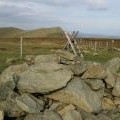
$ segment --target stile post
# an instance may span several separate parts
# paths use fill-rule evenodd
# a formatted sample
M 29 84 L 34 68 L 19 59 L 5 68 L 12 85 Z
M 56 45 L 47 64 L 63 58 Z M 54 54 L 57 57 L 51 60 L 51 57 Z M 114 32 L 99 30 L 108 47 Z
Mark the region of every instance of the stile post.
M 70 44 L 73 51 L 75 55 L 76 57 L 77 55 L 76 51 L 67 33 L 66 31 L 65 34 L 65 35 L 69 43 Z

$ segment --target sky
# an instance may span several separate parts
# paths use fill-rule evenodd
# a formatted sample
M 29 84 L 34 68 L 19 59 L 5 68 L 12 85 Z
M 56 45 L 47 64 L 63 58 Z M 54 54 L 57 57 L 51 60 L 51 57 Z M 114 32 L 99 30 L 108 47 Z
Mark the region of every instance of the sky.
M 67 31 L 78 30 L 82 33 L 100 34 L 116 36 L 120 36 L 120 0 L 0 0 L 0 27 L 17 27 L 23 29 L 32 29 L 48 27 L 61 27 L 65 30 Z

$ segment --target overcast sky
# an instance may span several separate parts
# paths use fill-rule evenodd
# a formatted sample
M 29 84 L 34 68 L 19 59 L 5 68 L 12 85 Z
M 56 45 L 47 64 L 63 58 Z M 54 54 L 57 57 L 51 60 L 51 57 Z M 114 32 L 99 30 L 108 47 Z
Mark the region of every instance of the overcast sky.
M 120 35 L 120 0 L 0 0 L 0 27 L 8 27 L 10 26 L 17 27 L 25 29 L 31 29 L 45 27 L 50 27 L 59 26 L 66 30 L 80 30 L 80 32 L 85 33 L 103 34 L 110 35 Z

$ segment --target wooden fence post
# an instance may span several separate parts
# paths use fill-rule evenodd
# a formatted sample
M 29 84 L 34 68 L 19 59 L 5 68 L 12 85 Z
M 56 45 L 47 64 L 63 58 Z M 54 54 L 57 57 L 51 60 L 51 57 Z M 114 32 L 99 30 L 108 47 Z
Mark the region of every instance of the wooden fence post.
M 114 45 L 115 41 L 113 39 L 112 41 L 112 50 L 114 50 Z
M 109 44 L 107 40 L 106 45 L 106 50 L 108 50 Z
M 97 42 L 95 40 L 95 44 L 94 48 L 96 49 L 94 49 L 96 53 L 97 49 Z
M 20 42 L 20 57 L 22 60 L 23 54 L 23 37 L 21 35 Z

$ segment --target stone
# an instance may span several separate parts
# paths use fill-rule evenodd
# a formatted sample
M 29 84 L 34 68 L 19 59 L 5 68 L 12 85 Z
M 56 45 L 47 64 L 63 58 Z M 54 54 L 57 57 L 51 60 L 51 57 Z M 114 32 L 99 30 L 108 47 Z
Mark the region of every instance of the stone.
M 0 101 L 0 110 L 4 111 L 5 116 L 10 117 L 20 117 L 26 114 L 25 113 L 25 112 L 20 109 L 16 102 L 16 100 L 15 100 L 18 95 L 14 93 L 13 95 L 12 93 L 12 95 L 8 97 L 6 101 Z
M 114 87 L 116 80 L 116 75 L 111 72 L 108 70 L 107 71 L 107 77 L 104 79 L 107 84 L 112 88 Z
M 63 103 L 57 101 L 54 101 L 50 107 L 49 110 L 58 111 L 62 109 L 62 108 L 66 106 L 66 105 L 67 104 Z
M 109 110 L 117 108 L 116 107 L 114 101 L 112 99 L 105 97 L 102 99 L 102 106 L 103 110 Z
M 59 113 L 58 115 L 57 113 L 53 111 L 47 111 L 49 110 L 45 111 L 44 113 L 40 113 L 28 114 L 25 118 L 24 120 L 62 120 L 60 116 L 59 117 Z
M 62 119 L 65 120 L 82 120 L 81 114 L 77 111 L 75 110 L 71 110 L 67 111 L 67 112 L 63 114 Z
M 44 120 L 43 117 L 43 113 L 35 113 L 31 114 L 27 114 L 24 120 Z
M 100 65 L 102 64 L 94 63 L 95 64 L 91 65 L 83 75 L 82 78 L 85 79 L 90 79 L 88 78 L 93 79 L 105 79 L 107 75 L 106 68 L 105 70 L 104 66 Z
M 44 108 L 45 102 L 42 100 L 38 99 L 33 96 L 29 94 L 24 94 L 16 98 L 17 105 L 24 111 L 27 113 L 39 113 L 39 112 L 44 110 Z
M 46 110 L 44 113 L 44 117 L 43 120 L 62 120 L 62 119 L 59 114 L 53 111 Z
M 39 55 L 35 57 L 35 64 L 46 63 L 53 63 L 51 62 L 59 63 L 59 59 L 60 59 L 58 55 L 56 54 L 50 54 L 46 55 Z
M 106 64 L 107 69 L 113 73 L 117 73 L 118 69 L 119 71 L 120 65 L 120 58 L 119 57 L 117 58 L 113 58 L 113 59 L 108 61 Z
M 116 106 L 119 106 L 120 104 L 120 98 L 118 97 L 114 97 L 114 102 Z
M 18 83 L 18 89 L 19 89 L 24 92 L 33 93 L 40 93 L 45 94 L 62 88 L 66 86 L 67 84 L 71 79 L 73 75 L 73 73 L 65 67 L 62 65 L 55 63 L 42 63 L 36 66 L 33 66 L 28 70 L 24 72 L 20 75 L 20 79 Z
M 62 58 L 72 61 L 75 59 L 75 55 L 67 51 L 64 51 L 60 50 L 56 52 L 58 53 L 58 55 Z
M 57 114 L 58 113 L 62 116 L 64 116 L 64 114 L 71 110 L 75 110 L 76 109 L 74 105 L 70 104 L 68 105 L 67 105 L 63 108 L 59 110 L 57 110 Z
M 120 77 L 118 77 L 116 81 L 115 85 L 112 91 L 112 94 L 115 96 L 120 97 Z
M 85 79 L 85 81 L 90 88 L 94 90 L 98 90 L 104 88 L 105 86 L 105 85 L 102 80 L 96 79 Z
M 17 83 L 19 79 L 19 74 L 28 69 L 28 65 L 26 64 L 23 64 L 19 65 L 13 65 L 4 70 L 0 76 L 0 84 L 4 84 L 8 86 L 12 89 L 14 89 L 15 88 Z
M 4 120 L 4 112 L 2 111 L 0 111 L 0 120 Z
M 112 90 L 110 89 L 104 88 L 104 97 L 106 97 L 112 99 L 113 99 L 113 95 L 111 94 Z
M 110 118 L 112 119 L 110 120 L 120 120 L 120 109 L 112 109 L 114 110 L 110 110 L 105 113 L 106 116 Z
M 104 93 L 103 90 L 97 91 L 90 90 L 92 89 L 87 85 L 86 84 L 84 81 L 79 78 L 76 78 L 74 79 L 70 82 L 68 83 L 67 87 L 63 89 L 46 96 L 47 97 L 52 99 L 57 100 L 64 103 L 72 104 L 88 112 L 98 112 L 100 111 L 102 106 L 101 105 L 101 99 Z
M 107 116 L 104 114 L 101 113 L 96 116 L 100 119 L 98 120 L 113 120 L 108 116 Z
M 13 90 L 8 86 L 7 85 L 9 84 L 1 84 L 0 87 L 0 101 L 4 101 L 8 99 L 7 98 L 13 94 Z
M 75 110 L 76 109 L 74 105 L 70 104 L 68 105 L 67 105 L 63 108 L 57 111 L 57 113 L 59 113 L 63 120 L 82 120 L 80 113 Z
M 24 120 L 24 117 L 19 117 L 14 120 Z M 7 119 L 9 120 L 9 118 Z
M 83 111 L 80 111 L 81 115 L 83 120 L 98 120 L 100 119 L 96 116 L 94 114 Z
M 87 64 L 82 62 L 83 63 L 77 63 L 69 65 L 68 67 L 74 74 L 75 75 L 80 76 L 81 75 L 87 70 L 88 66 Z

